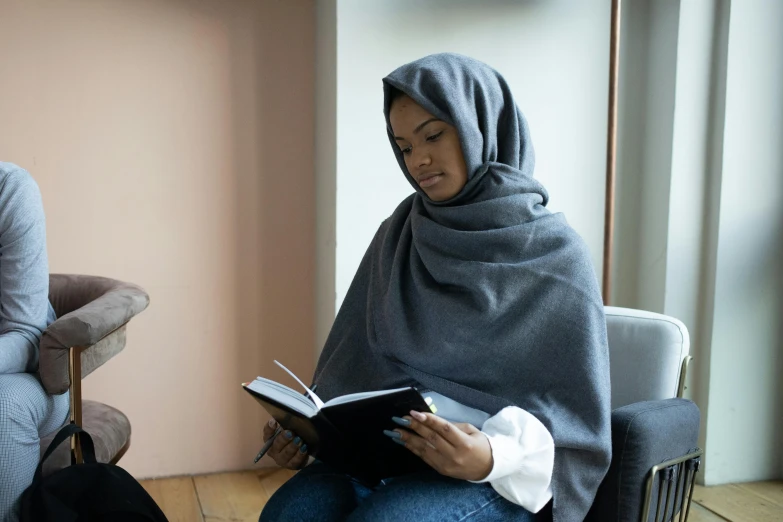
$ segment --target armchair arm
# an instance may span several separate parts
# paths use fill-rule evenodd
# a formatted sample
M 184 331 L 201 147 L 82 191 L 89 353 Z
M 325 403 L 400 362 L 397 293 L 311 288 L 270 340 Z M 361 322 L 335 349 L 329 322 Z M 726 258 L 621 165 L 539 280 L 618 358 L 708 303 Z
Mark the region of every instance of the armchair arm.
M 61 394 L 68 390 L 71 383 L 69 368 L 69 353 L 71 348 L 77 348 L 81 352 L 80 377 L 86 376 L 122 350 L 125 344 L 125 326 L 130 319 L 145 309 L 149 303 L 149 297 L 143 289 L 135 285 L 101 277 L 62 275 L 51 275 L 50 280 L 50 300 L 58 313 L 66 312 L 47 328 L 41 338 L 39 360 L 39 373 L 45 389 L 51 394 Z
M 698 443 L 700 415 L 698 407 L 691 401 L 676 398 L 654 401 L 641 402 L 615 409 L 612 414 L 612 446 L 613 454 L 610 468 L 600 487 L 587 521 L 609 520 L 621 522 L 636 522 L 641 521 L 649 474 L 654 466 L 694 453 Z M 651 498 L 657 498 L 657 482 Z M 672 506 L 675 513 L 680 506 Z M 665 492 L 664 497 L 668 504 L 669 500 Z

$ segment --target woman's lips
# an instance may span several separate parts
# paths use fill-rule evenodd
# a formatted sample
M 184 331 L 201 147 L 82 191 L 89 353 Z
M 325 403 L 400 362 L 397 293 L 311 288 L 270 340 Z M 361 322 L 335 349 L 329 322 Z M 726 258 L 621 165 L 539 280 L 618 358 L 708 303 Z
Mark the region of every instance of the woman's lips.
M 423 188 L 427 188 L 431 187 L 439 182 L 443 177 L 443 173 L 438 173 L 436 174 L 428 174 L 420 176 L 418 180 L 419 185 Z

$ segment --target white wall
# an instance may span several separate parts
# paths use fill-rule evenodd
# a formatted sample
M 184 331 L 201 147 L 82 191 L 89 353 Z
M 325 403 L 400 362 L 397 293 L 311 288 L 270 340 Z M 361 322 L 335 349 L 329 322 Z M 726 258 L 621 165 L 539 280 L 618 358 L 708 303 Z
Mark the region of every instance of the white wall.
M 336 306 L 340 305 L 367 246 L 382 220 L 413 190 L 400 171 L 388 143 L 382 111 L 382 78 L 400 65 L 434 52 L 455 51 L 485 61 L 500 71 L 510 83 L 518 104 L 529 120 L 537 159 L 536 175 L 551 192 L 551 210 L 564 211 L 570 223 L 584 236 L 591 250 L 596 269 L 600 273 L 602 258 L 610 2 L 595 0 L 587 2 L 559 1 L 501 1 L 433 0 L 426 3 L 412 0 L 379 1 L 343 0 L 337 1 L 337 120 L 336 245 Z
M 781 476 L 783 425 L 783 387 L 780 381 L 783 358 L 781 283 L 783 234 L 783 41 L 783 3 L 770 0 L 745 0 L 732 3 L 729 25 L 723 154 L 710 380 L 710 409 L 707 430 L 707 483 L 715 483 L 776 478 Z
M 643 124 L 645 128 L 642 155 L 643 176 L 641 205 L 636 212 L 640 219 L 640 233 L 639 268 L 637 276 L 638 300 L 636 306 L 642 309 L 663 312 L 665 286 L 659 283 L 666 277 L 666 260 L 670 182 L 668 174 L 672 167 L 672 138 L 675 109 L 676 71 L 679 15 L 678 2 L 650 2 L 649 15 L 650 46 L 648 52 L 647 68 L 648 88 L 645 101 L 639 101 L 646 104 L 646 115 Z

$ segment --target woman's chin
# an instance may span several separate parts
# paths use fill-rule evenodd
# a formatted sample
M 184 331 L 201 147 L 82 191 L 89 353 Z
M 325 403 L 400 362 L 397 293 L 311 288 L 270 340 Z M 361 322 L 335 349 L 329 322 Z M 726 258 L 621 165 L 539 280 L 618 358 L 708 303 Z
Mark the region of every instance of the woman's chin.
M 457 194 L 452 191 L 448 190 L 443 190 L 443 188 L 436 188 L 434 187 L 430 189 L 423 189 L 429 199 L 435 202 L 440 202 L 448 200 L 452 198 Z
M 454 187 L 450 186 L 446 179 L 441 179 L 440 182 L 428 187 L 426 186 L 419 186 L 431 200 L 437 202 L 445 201 L 455 196 L 459 191 L 455 191 Z

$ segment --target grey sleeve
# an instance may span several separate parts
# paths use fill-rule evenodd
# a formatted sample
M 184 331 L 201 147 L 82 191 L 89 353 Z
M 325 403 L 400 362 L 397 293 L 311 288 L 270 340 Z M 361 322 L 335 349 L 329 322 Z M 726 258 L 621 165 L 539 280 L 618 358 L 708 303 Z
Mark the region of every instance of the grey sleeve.
M 39 188 L 30 175 L 22 169 L 7 163 L 0 163 L 0 374 L 36 371 L 38 363 L 38 347 L 41 336 L 51 318 L 48 296 L 49 279 L 44 212 Z

